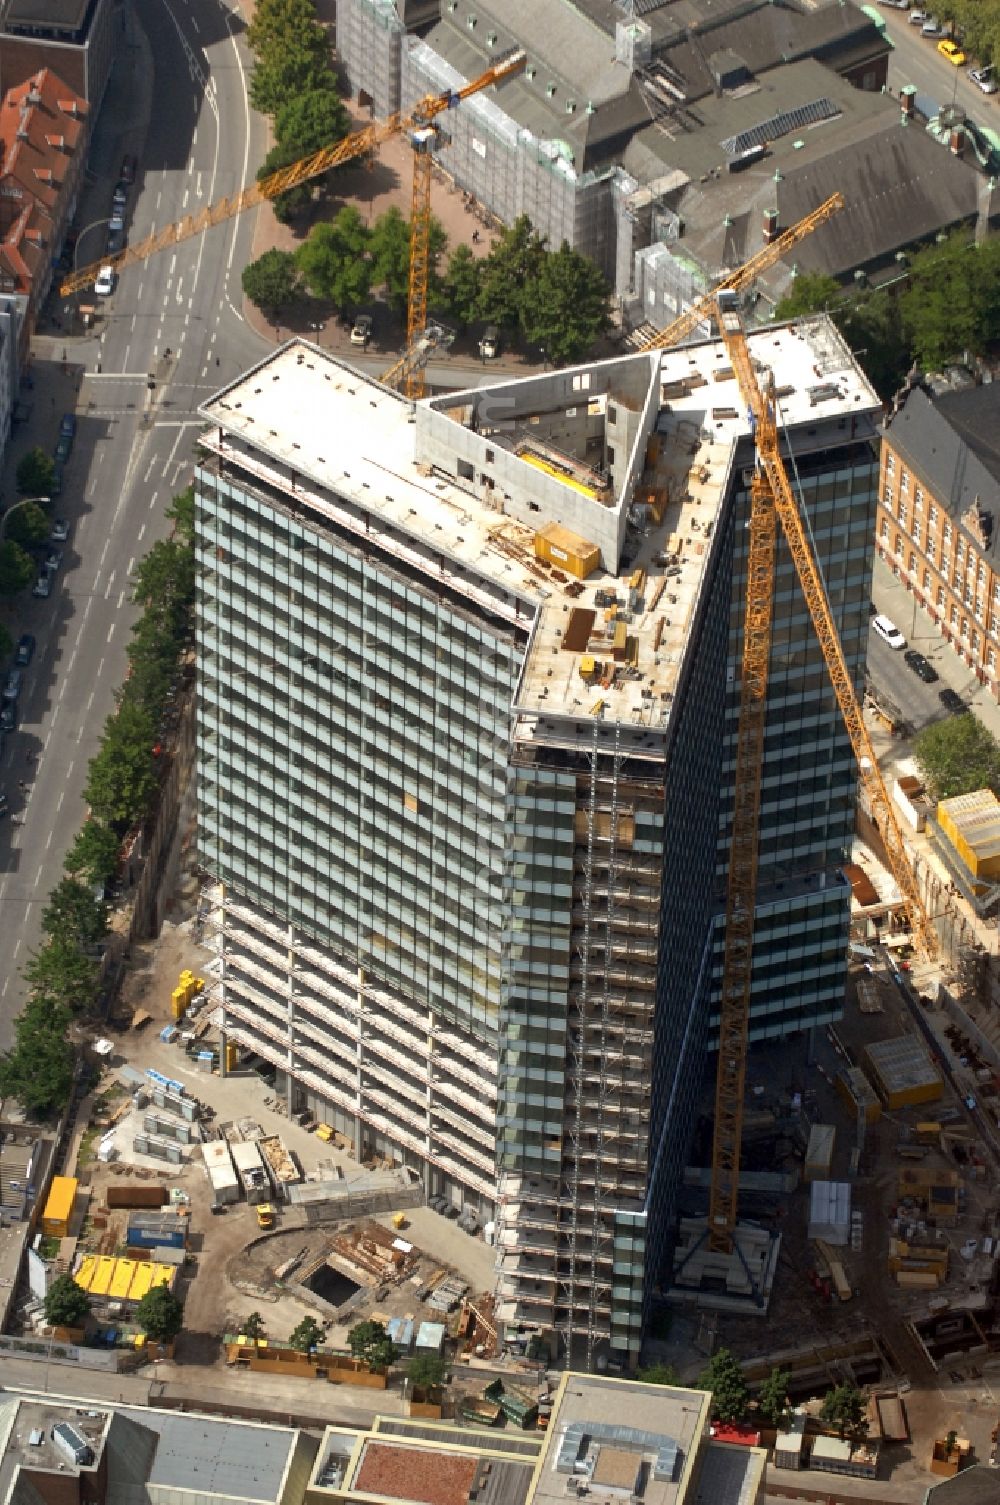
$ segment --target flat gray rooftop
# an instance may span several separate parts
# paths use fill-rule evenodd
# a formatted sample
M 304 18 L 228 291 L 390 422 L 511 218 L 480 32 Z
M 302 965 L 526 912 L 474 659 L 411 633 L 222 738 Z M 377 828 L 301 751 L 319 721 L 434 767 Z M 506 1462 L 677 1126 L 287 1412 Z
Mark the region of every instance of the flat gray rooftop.
M 278 1498 L 297 1434 L 294 1430 L 141 1408 L 122 1408 L 120 1414 L 157 1434 L 158 1441 L 148 1483 L 163 1488 L 190 1491 L 206 1497 L 229 1497 L 272 1502 Z
M 11 25 L 34 27 L 44 31 L 79 31 L 84 25 L 92 0 L 10 0 L 3 19 Z

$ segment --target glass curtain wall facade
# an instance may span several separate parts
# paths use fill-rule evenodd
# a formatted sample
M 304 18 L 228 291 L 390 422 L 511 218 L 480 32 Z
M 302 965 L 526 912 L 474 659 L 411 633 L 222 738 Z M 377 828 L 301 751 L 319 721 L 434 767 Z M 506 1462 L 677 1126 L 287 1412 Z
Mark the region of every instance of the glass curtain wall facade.
M 774 618 L 762 792 L 751 1027 L 751 1040 L 777 1039 L 838 1018 L 843 1009 L 850 889 L 836 874 L 849 855 L 855 824 L 856 770 L 853 754 L 789 551 L 779 528 Z M 852 442 L 845 424 L 844 444 L 808 454 L 800 436 L 795 434 L 796 469 L 803 507 L 856 693 L 863 694 L 869 620 L 873 524 L 878 474 L 877 454 L 872 442 Z M 732 812 L 732 779 L 739 700 L 738 689 L 747 542 L 745 529 L 737 529 L 732 582 L 723 781 L 725 793 L 717 856 L 717 904 L 723 908 Z M 717 920 L 713 972 L 713 1035 L 717 1027 L 717 996 L 722 974 L 723 939 L 721 917 Z M 737 517 L 749 515 L 748 468 L 736 496 Z M 749 448 L 741 455 L 743 467 L 753 465 Z
M 225 1010 L 230 1035 L 271 1059 L 278 1043 L 282 1076 L 298 1085 L 296 1102 L 333 1104 L 357 1150 L 404 1146 L 411 1164 L 438 1166 L 441 1183 L 493 1196 L 496 1128 L 496 1071 L 505 915 L 505 814 L 509 710 L 523 646 L 505 624 L 485 621 L 426 588 L 373 542 L 363 552 L 332 532 L 320 531 L 246 479 L 203 466 L 197 483 L 200 845 L 202 860 L 226 893 Z

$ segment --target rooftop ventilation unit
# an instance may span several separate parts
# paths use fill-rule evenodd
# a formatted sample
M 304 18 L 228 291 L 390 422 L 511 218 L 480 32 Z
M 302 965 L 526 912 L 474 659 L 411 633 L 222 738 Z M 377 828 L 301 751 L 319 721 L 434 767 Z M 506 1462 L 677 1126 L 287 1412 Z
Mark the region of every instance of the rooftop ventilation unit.
M 93 1450 L 85 1437 L 70 1424 L 66 1422 L 60 1422 L 52 1428 L 52 1439 L 55 1446 L 68 1460 L 78 1467 L 90 1465 L 94 1460 Z

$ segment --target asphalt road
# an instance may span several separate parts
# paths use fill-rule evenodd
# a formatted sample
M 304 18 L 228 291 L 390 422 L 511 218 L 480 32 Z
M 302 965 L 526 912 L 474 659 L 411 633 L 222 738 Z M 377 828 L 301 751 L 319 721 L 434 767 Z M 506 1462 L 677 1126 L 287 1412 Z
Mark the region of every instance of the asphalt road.
M 896 10 L 879 4 L 879 14 L 884 17 L 888 36 L 895 48 L 889 63 L 889 87 L 894 95 L 903 87 L 912 84 L 921 94 L 929 96 L 940 106 L 961 105 L 976 123 L 1000 131 L 1000 92 L 986 97 L 968 78 L 969 68 L 978 64 L 971 58 L 964 67 L 957 68 L 937 52 L 937 39 L 923 38 L 919 27 L 908 23 L 908 10 Z M 923 8 L 933 11 L 933 2 Z
M 13 817 L 0 828 L 0 1048 L 7 1044 L 25 992 L 20 972 L 40 934 L 40 913 L 61 872 L 63 855 L 86 815 L 82 794 L 88 764 L 124 676 L 129 629 L 136 615 L 129 598 L 134 564 L 167 528 L 164 510 L 191 478 L 198 405 L 211 391 L 261 357 L 268 348 L 241 318 L 238 276 L 250 250 L 251 217 L 243 217 L 126 271 L 92 331 L 83 332 L 68 306 L 58 309 L 60 328 L 48 325 L 35 342 L 31 421 L 12 440 L 10 464 L 34 441 L 54 445 L 60 410 L 75 401 L 80 426 L 56 511 L 72 521 L 72 537 L 51 599 L 19 602 L 13 628 L 34 632 L 39 644 L 20 699 L 21 728 L 7 740 L 0 780 L 9 793 Z M 81 264 L 100 255 L 122 155 L 133 150 L 140 161 L 130 200 L 128 229 L 134 239 L 250 182 L 263 153 L 261 124 L 247 106 L 248 58 L 236 5 L 213 0 L 146 0 L 126 9 L 120 52 L 92 141 L 88 185 L 76 222 L 85 229 L 77 249 Z M 158 380 L 152 399 L 146 389 L 149 372 Z M 86 292 L 80 302 L 101 302 Z

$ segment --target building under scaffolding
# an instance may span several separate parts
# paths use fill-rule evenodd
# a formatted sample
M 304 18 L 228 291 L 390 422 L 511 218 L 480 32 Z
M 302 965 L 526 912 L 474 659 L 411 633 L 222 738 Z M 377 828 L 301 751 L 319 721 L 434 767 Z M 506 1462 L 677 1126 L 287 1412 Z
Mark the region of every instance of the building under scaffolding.
M 347 1139 L 358 1158 L 385 1157 L 418 1171 L 427 1189 L 496 1223 L 498 1317 L 507 1329 L 546 1334 L 564 1362 L 637 1357 L 644 1319 L 668 1260 L 678 1187 L 707 1063 L 733 699 L 751 436 L 721 344 L 624 357 L 411 404 L 310 345 L 296 340 L 210 400 L 197 483 L 200 857 L 209 873 L 225 1034 L 274 1064 L 291 1109 L 310 1109 Z M 773 365 L 823 557 L 836 578 L 855 653 L 867 615 L 867 555 L 852 534 L 870 524 L 872 395 L 826 320 L 751 338 L 753 357 Z M 765 893 L 756 1013 L 761 1032 L 781 1033 L 830 1014 L 846 948 L 849 889 L 832 881 L 852 786 L 839 770 L 802 783 L 783 880 Z M 785 758 L 784 718 L 810 717 L 839 757 L 839 722 L 819 683 L 796 681 L 807 629 L 791 591 L 778 601 L 772 760 Z M 765 805 L 762 842 L 781 842 L 781 812 Z M 792 954 L 793 981 L 775 975 Z

